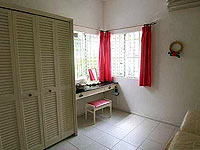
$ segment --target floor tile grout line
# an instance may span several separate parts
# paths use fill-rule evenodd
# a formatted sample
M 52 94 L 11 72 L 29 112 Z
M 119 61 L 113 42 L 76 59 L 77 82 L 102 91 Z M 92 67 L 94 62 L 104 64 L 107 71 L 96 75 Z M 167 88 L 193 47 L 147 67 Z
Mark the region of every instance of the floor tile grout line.
M 147 140 L 154 142 L 158 144 L 163 145 L 163 144 L 148 138 L 150 137 L 150 136 L 155 129 L 162 123 L 169 125 L 169 124 L 155 120 L 149 119 L 151 118 L 145 118 L 147 117 L 141 116 L 146 119 L 143 120 L 139 123 L 132 129 L 129 131 L 128 132 L 123 138 L 119 138 L 115 136 L 114 136 L 111 134 L 102 129 L 95 127 L 97 126 L 93 127 L 96 128 L 96 129 L 101 131 L 106 134 L 111 136 L 119 140 L 111 149 L 119 143 L 122 142 L 122 141 L 134 146 L 134 147 L 136 146 L 138 150 L 140 148 L 143 143 Z M 154 127 L 153 127 L 151 131 L 144 140 L 139 146 L 134 145 L 123 140 L 124 138 L 130 134 L 130 132 L 131 132 L 141 125 L 145 120 L 149 120 L 147 119 L 158 122 L 158 124 Z M 119 125 L 123 123 L 123 122 L 118 124 L 118 126 L 116 126 L 104 120 L 99 119 L 101 120 L 100 121 L 104 122 L 104 123 L 114 127 L 117 128 L 122 129 L 120 130 L 127 131 L 122 128 L 118 127 Z M 109 148 L 104 145 L 103 145 L 97 141 L 94 140 L 87 136 L 88 135 L 82 134 L 83 135 L 91 139 L 92 141 L 97 143 L 109 149 L 111 148 Z M 174 129 L 169 138 L 170 139 L 176 129 Z M 132 115 L 136 115 L 138 116 L 140 115 L 134 114 Z M 127 120 L 131 118 L 127 118 L 126 120 Z M 176 126 L 172 125 L 173 126 L 177 128 Z M 102 135 L 101 139 L 103 137 Z M 74 146 L 73 143 L 72 145 Z M 77 148 L 76 145 L 75 147 Z
M 97 141 L 96 141 L 88 136 L 84 134 L 81 135 L 85 136 L 90 139 L 94 142 L 95 142 L 107 148 L 109 147 L 107 147 L 104 145 L 103 145 Z M 102 138 L 104 136 L 106 135 L 103 135 L 103 136 L 99 138 L 98 139 Z M 90 144 L 87 146 L 88 147 Z M 105 134 L 106 134 L 106 133 L 105 132 Z M 92 143 L 91 142 L 91 144 L 92 144 Z
M 93 127 L 105 133 L 106 134 L 107 134 L 115 138 L 119 139 L 119 142 L 114 145 L 111 149 L 117 144 L 121 141 L 125 142 L 135 147 L 139 148 L 143 143 L 138 146 L 132 144 L 122 140 L 124 139 L 124 138 L 130 134 L 130 132 L 131 132 L 141 124 L 143 123 L 141 122 L 143 122 L 147 119 L 145 119 L 143 120 L 131 130 L 127 133 L 129 134 L 127 134 L 121 139 L 118 138 L 106 132 L 101 129 L 96 128 L 98 127 Z M 96 141 L 92 139 L 94 142 L 98 143 L 103 146 L 107 148 L 109 147 L 107 147 L 104 145 L 103 145 L 97 141 Z M 119 128 L 125 131 L 125 130 L 119 127 L 116 128 Z M 155 128 L 161 123 L 157 123 L 159 124 L 155 127 L 153 128 Z M 91 138 L 86 135 L 85 136 L 87 137 L 91 139 Z M 145 136 L 145 140 L 143 142 L 147 139 Z M 101 139 L 103 137 L 102 135 Z M 116 127 L 115 125 L 114 127 Z
M 95 142 L 99 144 L 101 143 L 99 143 L 85 134 L 81 133 L 78 134 L 82 134 L 80 135 L 84 136 L 88 138 L 94 142 L 91 143 L 87 146 L 85 148 L 89 146 L 90 145 Z M 105 147 L 105 146 L 101 144 L 101 145 Z M 104 136 L 103 134 L 102 138 Z M 99 140 L 101 138 L 100 136 Z M 71 144 L 73 145 L 72 142 Z M 78 149 L 80 150 L 79 147 Z M 77 134 L 77 136 L 78 136 L 78 135 Z M 75 147 L 76 147 L 76 146 L 75 145 Z
M 158 123 L 157 126 L 154 127 L 147 137 L 148 138 L 155 130 L 161 123 Z
M 121 140 L 121 141 L 133 146 L 137 148 L 139 148 L 139 147 L 133 144 L 123 140 Z
M 135 129 L 137 128 L 137 126 L 130 131 L 129 132 L 126 136 L 122 138 L 122 140 L 127 136 Z M 145 118 L 142 122 L 141 120 L 141 123 L 138 124 L 140 124 L 145 120 Z M 134 146 L 135 146 L 135 145 L 134 144 Z
M 117 139 L 120 141 L 118 142 L 111 148 L 108 147 L 102 144 L 97 141 L 94 140 L 86 135 L 83 135 L 82 133 L 82 135 L 87 137 L 92 140 L 92 141 L 97 143 L 111 150 L 111 149 L 121 141 L 123 140 L 118 138 Z M 109 135 L 115 138 L 117 137 L 115 137 L 109 134 L 104 132 L 104 133 Z M 99 139 L 105 136 L 105 135 L 99 138 Z M 90 144 L 87 146 L 86 146 L 87 148 Z M 127 142 L 126 141 L 126 143 L 127 143 Z M 92 144 L 92 143 L 91 142 L 91 144 Z
M 104 131 L 104 130 L 94 127 L 95 128 L 102 131 L 103 132 L 112 136 L 120 140 L 121 140 L 131 132 L 132 130 L 127 133 L 123 138 L 119 138 L 109 133 Z M 120 128 L 115 126 L 112 127 L 117 128 L 118 128 L 126 132 L 126 130 Z
M 120 141 L 115 144 L 114 143 L 114 147 L 113 145 L 111 149 L 115 147 L 115 146 L 122 141 L 121 139 L 118 140 Z
M 111 149 L 106 146 L 96 141 L 93 141 L 97 143 L 110 150 Z M 92 144 L 92 143 L 87 146 L 87 147 Z
M 148 140 L 160 145 L 161 145 L 164 149 L 166 145 L 159 143 L 156 141 L 149 139 L 146 137 L 144 141 L 138 146 L 138 150 L 139 148 L 144 149 L 140 147 L 143 145 L 141 144 L 144 144 L 145 141 Z
M 93 127 L 91 128 L 95 128 L 101 131 L 114 137 L 120 139 L 118 140 L 122 140 L 120 138 L 116 137 L 111 134 L 107 132 L 105 132 L 105 130 L 99 128 L 95 126 L 96 127 Z M 126 132 L 127 131 L 119 127 L 113 125 L 106 122 L 103 123 L 108 124 L 114 127 L 114 128 L 118 128 Z M 139 123 L 136 127 L 129 131 L 128 132 L 125 136 L 127 135 L 133 130 L 137 127 L 138 127 L 140 123 Z M 142 123 L 145 119 L 142 121 L 141 121 Z M 122 137 L 122 139 L 123 139 L 123 138 Z
M 148 140 L 148 138 L 151 134 L 151 132 L 152 134 L 154 130 L 158 127 L 160 123 L 158 123 L 157 126 L 154 127 L 148 135 L 149 136 L 145 137 L 144 141 L 137 147 L 140 148 L 143 143 L 147 140 Z
M 145 140 L 149 140 L 158 144 L 165 146 L 166 145 L 162 145 L 164 144 L 158 142 L 158 141 L 153 140 L 149 138 L 150 136 L 154 131 L 161 123 L 159 121 L 159 123 L 152 131 L 146 138 Z
M 99 138 L 95 140 L 94 140 L 85 134 L 81 132 L 81 134 L 79 131 L 79 135 L 81 135 L 90 139 L 91 141 L 91 143 L 87 145 L 84 149 L 86 148 L 93 143 L 96 143 L 101 145 L 106 148 L 111 149 L 121 142 L 123 142 L 122 141 L 131 145 L 135 147 L 137 148 L 135 149 L 140 149 L 141 145 L 145 143 L 144 142 L 148 140 L 163 146 L 167 145 L 159 142 L 149 138 L 151 135 L 156 129 L 160 124 L 164 124 L 168 125 L 169 124 L 157 121 L 155 122 L 158 122 L 156 126 L 152 128 L 149 129 L 151 129 L 148 135 L 147 133 L 147 136 L 144 136 L 144 141 L 138 146 L 135 145 L 125 141 L 123 139 L 127 136 L 133 131 L 137 128 L 143 125 L 140 125 L 146 121 L 147 120 L 149 120 L 156 121 L 142 116 L 143 120 L 136 122 L 139 122 L 134 128 L 127 132 L 127 133 L 123 138 L 119 138 L 109 133 L 102 129 L 96 127 L 99 127 L 97 126 L 91 127 L 91 129 L 96 129 L 102 132 L 104 135 Z M 116 143 L 110 148 L 98 142 L 98 139 L 100 139 L 107 135 L 109 135 L 114 138 L 118 139 L 118 142 Z M 109 125 L 115 128 L 118 128 L 124 131 L 127 131 L 124 129 L 109 123 L 104 120 L 99 119 L 100 123 Z M 171 133 L 169 137 L 169 139 L 173 136 L 175 132 L 179 127 L 173 126 L 175 125 L 169 125 L 175 127 L 174 129 L 172 128 L 168 128 L 171 129 L 173 129 Z M 67 140 L 65 141 L 79 150 L 81 149 L 77 147 L 77 146 Z M 132 114 L 140 117 L 142 117 L 136 114 Z M 132 118 L 130 116 L 126 121 Z M 84 118 L 82 123 L 84 124 L 84 120 L 85 122 Z M 119 126 L 121 124 L 120 122 Z M 86 126 L 88 125 L 86 124 L 85 124 Z M 89 127 L 88 130 L 90 130 Z M 84 131 L 84 126 L 83 129 Z M 143 127 L 145 127 L 144 125 Z
M 158 144 L 165 146 L 167 145 L 167 143 L 165 144 L 159 142 L 152 139 L 147 138 L 147 140 L 149 140 Z M 171 139 L 172 135 L 171 136 L 170 135 L 168 139 L 167 142 Z
M 129 143 L 123 140 L 125 137 L 121 140 L 136 147 L 138 148 L 136 149 L 140 148 L 140 147 L 146 140 L 150 140 L 147 138 L 153 131 L 154 129 L 159 126 L 160 123 L 158 123 L 157 126 L 154 127 L 147 137 L 146 137 L 145 138 L 143 142 L 138 146 L 135 145 L 131 143 Z M 156 142 L 154 143 L 161 144 L 157 142 Z M 129 134 L 125 135 L 128 136 L 128 135 Z M 130 132 L 132 132 L 131 130 Z
M 152 139 L 147 138 L 146 140 L 148 140 L 161 145 L 166 146 L 166 144 L 161 143 Z
M 72 143 L 71 144 L 68 140 L 67 142 L 75 147 L 79 150 L 80 150 L 77 146 Z
M 145 118 L 143 120 L 132 129 L 129 131 L 129 133 L 139 126 L 142 122 L 143 122 L 148 118 L 143 117 L 141 118 Z M 116 126 L 108 123 L 102 120 L 101 121 L 105 122 L 105 123 L 110 125 L 121 129 L 125 131 L 123 128 L 117 127 L 121 124 L 123 123 L 121 123 L 117 125 Z M 136 114 L 129 114 L 131 115 L 135 115 L 140 117 L 142 117 Z M 127 120 L 131 118 L 126 118 L 128 119 L 124 119 Z M 94 128 L 96 128 L 95 126 Z M 98 129 L 98 128 L 97 127 L 97 129 Z
M 149 138 L 151 134 L 152 132 L 153 134 L 153 131 L 162 123 L 159 123 L 154 129 L 147 137 L 146 140 L 149 140 L 156 143 L 164 146 L 165 148 L 166 144 L 164 144 Z M 176 127 L 171 134 L 168 139 L 168 142 L 169 140 L 173 135 L 173 134 L 177 127 Z M 165 123 L 164 122 L 164 124 L 165 124 Z
M 161 145 L 165 147 L 166 145 L 158 142 L 151 139 L 147 139 L 149 138 L 145 139 L 148 140 L 157 144 Z
M 123 140 L 111 134 L 104 131 L 100 129 L 98 130 L 100 130 L 106 134 L 110 135 L 111 136 L 120 140 Z M 125 136 L 126 136 L 126 135 L 125 134 Z
M 145 118 L 137 125 L 136 126 L 134 129 L 143 122 L 146 118 L 140 116 L 138 117 Z M 135 114 L 131 114 L 129 115 L 133 115 Z M 127 118 L 127 120 L 129 119 L 131 118 Z M 133 130 L 132 128 L 131 132 Z M 118 126 L 121 124 L 117 125 Z M 137 114 L 136 116 L 138 116 Z M 120 127 L 119 126 L 119 128 L 120 128 Z
M 110 148 L 102 144 L 97 141 L 94 141 L 97 143 L 105 147 L 106 148 L 110 149 L 111 150 L 113 148 Z M 105 136 L 106 135 L 102 136 L 101 138 Z M 100 139 L 100 138 L 99 137 L 99 139 Z

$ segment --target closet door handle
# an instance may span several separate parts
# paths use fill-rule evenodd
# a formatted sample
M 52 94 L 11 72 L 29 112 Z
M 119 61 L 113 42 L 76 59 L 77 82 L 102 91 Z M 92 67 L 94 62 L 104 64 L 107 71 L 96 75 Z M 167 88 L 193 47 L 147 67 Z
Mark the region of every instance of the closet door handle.
M 51 91 L 53 90 L 49 90 L 49 93 L 53 92 Z
M 29 94 L 29 97 L 32 97 L 32 94 Z

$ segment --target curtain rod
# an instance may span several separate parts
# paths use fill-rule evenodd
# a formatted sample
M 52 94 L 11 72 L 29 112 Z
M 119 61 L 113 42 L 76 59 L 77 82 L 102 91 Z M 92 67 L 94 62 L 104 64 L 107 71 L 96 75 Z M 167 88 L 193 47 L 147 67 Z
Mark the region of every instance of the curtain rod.
M 157 22 L 153 22 L 149 24 L 142 24 L 131 26 L 124 27 L 118 28 L 107 30 L 108 31 L 114 31 L 124 29 L 133 28 L 134 27 L 138 27 L 146 25 L 155 25 L 156 23 Z M 103 30 L 102 30 L 94 28 L 81 25 L 75 24 L 72 25 L 77 26 L 90 29 L 100 31 L 105 31 Z
M 76 26 L 86 28 L 99 31 L 101 30 L 99 29 L 94 28 L 81 25 L 75 24 L 72 25 Z
M 149 24 L 142 24 L 131 26 L 124 27 L 112 29 L 108 30 L 109 31 L 114 31 L 123 29 L 127 29 L 130 28 L 143 26 L 148 25 L 155 25 L 156 23 L 157 22 L 153 22 Z

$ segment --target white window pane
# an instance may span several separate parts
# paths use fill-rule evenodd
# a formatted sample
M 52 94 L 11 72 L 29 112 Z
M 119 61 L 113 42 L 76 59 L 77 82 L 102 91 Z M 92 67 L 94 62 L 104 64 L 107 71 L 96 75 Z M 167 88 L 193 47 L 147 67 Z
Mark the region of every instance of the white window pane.
M 124 75 L 128 78 L 129 78 L 133 77 L 134 73 L 134 59 L 132 58 L 127 58 L 126 61 L 126 67 L 125 71 L 126 75 Z
M 111 35 L 111 45 L 112 65 L 112 72 L 113 76 L 122 76 L 128 78 L 138 78 L 139 76 L 140 63 L 141 51 L 141 31 L 137 31 L 139 32 L 133 32 L 125 34 L 115 34 Z
M 124 77 L 124 67 L 125 63 L 124 62 L 124 58 L 116 58 L 118 59 L 113 59 L 114 64 L 115 64 L 113 69 L 112 67 L 113 73 L 112 71 L 113 75 L 117 76 Z
M 134 65 L 135 63 L 134 68 L 134 76 L 135 78 L 139 78 L 140 68 L 140 60 L 142 59 L 138 58 L 134 58 Z
M 134 38 L 135 40 L 139 40 L 140 38 L 140 32 L 134 32 Z
M 124 46 L 124 34 L 114 34 L 112 35 L 111 36 L 111 52 L 112 62 L 111 60 L 112 68 L 112 75 L 115 76 L 124 76 L 124 57 L 125 53 Z
M 140 58 L 127 58 L 126 61 L 126 72 L 125 70 L 126 74 L 125 77 L 130 78 L 139 78 L 139 74 L 140 64 Z
M 74 43 L 75 61 L 75 78 L 77 79 L 81 77 L 82 76 L 87 76 L 88 78 L 88 69 L 92 68 L 96 68 L 98 72 L 98 60 L 99 48 L 98 35 L 92 34 L 86 34 L 82 32 L 75 32 Z
M 98 64 L 99 50 L 98 35 L 90 34 L 86 34 L 86 49 L 87 65 L 87 70 L 92 68 L 96 68 L 98 72 Z
M 83 33 L 81 32 L 76 32 L 75 31 L 76 35 L 74 38 L 74 44 L 75 60 L 75 78 L 77 78 L 85 75 L 85 72 L 83 70 L 85 67 L 84 61 L 85 53 L 84 55 L 85 47 L 85 38 Z

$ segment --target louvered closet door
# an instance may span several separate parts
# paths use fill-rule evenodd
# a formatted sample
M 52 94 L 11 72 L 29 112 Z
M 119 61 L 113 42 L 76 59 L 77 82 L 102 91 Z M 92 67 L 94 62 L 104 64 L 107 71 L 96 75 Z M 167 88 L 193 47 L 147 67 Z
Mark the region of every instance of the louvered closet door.
M 42 94 L 43 112 L 44 129 L 45 141 L 45 146 L 47 147 L 59 141 L 60 137 L 60 121 L 58 96 L 58 89 L 56 80 L 57 76 L 56 60 L 55 45 L 54 24 L 54 20 L 48 18 L 42 17 L 37 17 L 37 33 L 39 42 L 40 60 L 41 83 Z
M 2 9 L 0 9 L 0 149 L 7 150 L 21 150 L 20 145 L 19 139 L 19 135 L 17 119 L 17 113 L 16 109 L 18 101 L 16 87 L 15 81 L 16 81 L 14 74 L 14 60 L 12 38 L 12 24 L 11 11 Z
M 27 14 L 18 12 L 13 12 L 14 30 L 14 41 L 16 50 L 17 66 L 18 73 L 17 74 L 17 78 L 20 92 L 19 94 L 22 112 L 24 135 L 25 149 L 30 150 L 39 150 L 44 147 L 43 140 L 43 132 L 41 110 L 40 97 L 40 93 L 38 77 L 38 61 L 36 57 L 37 56 L 36 47 L 36 39 L 35 32 L 36 34 L 35 16 Z
M 64 138 L 74 133 L 74 112 L 73 99 L 72 74 L 72 61 L 73 61 L 71 53 L 71 40 L 70 35 L 71 37 L 70 30 L 70 26 L 69 22 L 60 21 L 56 21 L 56 38 L 57 50 L 58 58 L 59 82 L 59 97 L 61 104 L 61 120 L 62 134 L 62 138 Z

